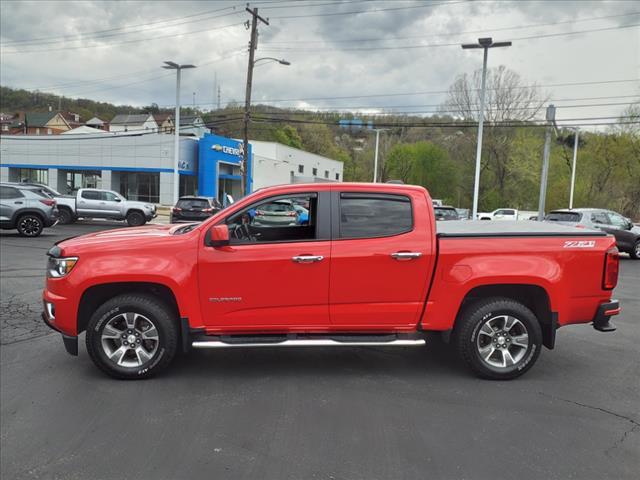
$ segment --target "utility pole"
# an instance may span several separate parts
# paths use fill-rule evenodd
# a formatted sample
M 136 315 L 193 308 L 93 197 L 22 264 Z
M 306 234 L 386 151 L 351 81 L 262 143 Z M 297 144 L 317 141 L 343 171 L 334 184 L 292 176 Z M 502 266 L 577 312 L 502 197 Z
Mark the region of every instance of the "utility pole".
M 480 101 L 480 107 L 478 127 L 478 133 L 475 170 L 473 203 L 472 212 L 472 220 L 476 220 L 479 200 L 479 189 L 481 162 L 482 145 L 485 101 L 487 67 L 488 53 L 488 48 L 508 47 L 512 45 L 512 41 L 500 42 L 495 42 L 490 38 L 480 38 L 476 44 L 463 44 L 462 49 L 475 49 L 482 48 L 484 52 Z
M 257 45 L 258 32 L 257 30 L 258 22 L 260 21 L 269 26 L 268 19 L 264 19 L 258 15 L 258 7 L 251 9 L 247 7 L 246 11 L 252 15 L 251 26 L 251 36 L 249 46 L 249 56 L 247 78 L 245 100 L 243 139 L 243 159 L 241 165 L 241 174 L 242 178 L 241 185 L 241 189 L 243 197 L 247 192 L 248 184 L 247 167 L 250 160 L 248 156 L 249 147 L 248 132 L 250 117 L 251 94 L 255 52 Z
M 573 204 L 575 183 L 576 167 L 577 157 L 577 153 L 579 142 L 579 128 L 575 126 L 574 142 L 573 157 L 571 178 L 570 195 L 569 205 L 569 209 L 573 209 Z
M 547 128 L 546 128 L 544 149 L 543 154 L 543 160 L 541 176 L 538 213 L 538 221 L 543 221 L 545 212 L 546 192 L 547 188 L 550 152 L 553 129 L 553 124 L 555 120 L 555 106 L 551 104 L 547 107 L 546 114 Z

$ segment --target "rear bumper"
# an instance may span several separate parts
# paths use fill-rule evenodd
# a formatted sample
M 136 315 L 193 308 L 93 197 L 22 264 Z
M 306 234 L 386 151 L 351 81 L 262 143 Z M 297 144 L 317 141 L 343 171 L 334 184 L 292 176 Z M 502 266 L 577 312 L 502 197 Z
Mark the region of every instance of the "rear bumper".
M 593 326 L 596 330 L 604 332 L 611 332 L 616 330 L 616 327 L 610 323 L 610 317 L 617 315 L 621 312 L 621 309 L 618 300 L 611 300 L 608 302 L 600 304 L 593 319 Z

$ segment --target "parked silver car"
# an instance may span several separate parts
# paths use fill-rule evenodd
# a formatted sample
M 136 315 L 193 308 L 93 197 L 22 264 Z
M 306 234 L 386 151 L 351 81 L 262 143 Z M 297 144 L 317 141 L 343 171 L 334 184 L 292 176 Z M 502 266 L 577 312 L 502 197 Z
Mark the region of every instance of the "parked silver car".
M 57 214 L 56 201 L 36 187 L 2 183 L 0 187 L 0 229 L 16 229 L 21 236 L 36 237 L 40 235 L 44 228 L 53 226 L 57 221 Z
M 579 227 L 606 231 L 615 236 L 617 246 L 619 251 L 629 253 L 632 258 L 636 259 L 640 259 L 640 232 L 634 225 L 631 220 L 618 213 L 612 211 L 601 209 L 595 209 L 582 208 L 578 209 L 556 210 L 552 211 L 545 217 L 545 221 L 549 221 Z
M 295 208 L 293 203 L 289 200 L 279 200 L 258 206 L 255 211 L 255 215 L 252 224 L 258 226 L 285 226 L 296 225 L 298 222 L 298 213 Z

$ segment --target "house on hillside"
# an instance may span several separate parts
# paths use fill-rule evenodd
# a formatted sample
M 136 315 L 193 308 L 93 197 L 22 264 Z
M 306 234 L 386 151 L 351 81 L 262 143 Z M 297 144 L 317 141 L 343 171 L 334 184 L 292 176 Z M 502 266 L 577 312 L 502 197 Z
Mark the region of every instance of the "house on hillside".
M 81 123 L 81 118 L 79 114 L 71 112 L 60 112 L 60 113 L 68 124 L 71 129 L 77 128 L 83 125 L 82 121 Z
M 158 133 L 174 133 L 174 128 L 173 117 L 171 113 L 165 113 L 159 112 L 161 113 L 154 113 L 153 116 L 158 126 Z
M 10 130 L 10 125 L 13 123 L 15 115 L 11 114 L 0 113 L 0 134 L 8 134 Z
M 109 132 L 128 132 L 139 131 L 156 132 L 158 129 L 158 125 L 151 114 L 146 113 L 144 114 L 120 114 L 115 116 L 111 121 L 109 127 Z
M 12 122 L 9 126 L 9 134 L 16 135 L 57 135 L 71 129 L 69 124 L 61 113 L 49 111 L 50 112 L 20 112 L 14 117 Z
M 207 128 L 201 116 L 197 115 L 187 115 L 180 117 L 180 135 L 203 137 L 206 133 L 210 133 L 210 129 Z
M 97 129 L 104 130 L 108 130 L 108 124 L 99 118 L 94 116 L 89 120 L 85 123 L 86 126 Z

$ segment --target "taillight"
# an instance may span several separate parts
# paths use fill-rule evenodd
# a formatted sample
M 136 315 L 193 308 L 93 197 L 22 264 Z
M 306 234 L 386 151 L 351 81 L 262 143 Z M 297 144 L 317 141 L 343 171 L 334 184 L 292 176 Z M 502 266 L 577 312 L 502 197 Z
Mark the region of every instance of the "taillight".
M 56 200 L 52 199 L 41 199 L 40 202 L 50 207 L 56 205 Z
M 289 213 L 288 211 L 287 216 L 293 217 L 297 215 L 298 214 L 294 211 L 290 212 Z
M 619 272 L 619 253 L 617 248 L 613 247 L 606 252 L 603 279 L 603 289 L 607 290 L 611 290 L 615 288 L 617 284 Z
M 174 207 L 173 210 L 174 213 L 177 213 L 182 211 L 182 209 L 178 207 Z
M 255 212 L 256 216 L 262 216 L 265 214 L 262 211 L 258 210 Z
M 202 210 L 202 211 L 206 213 L 210 213 L 214 210 L 211 208 L 206 208 Z

